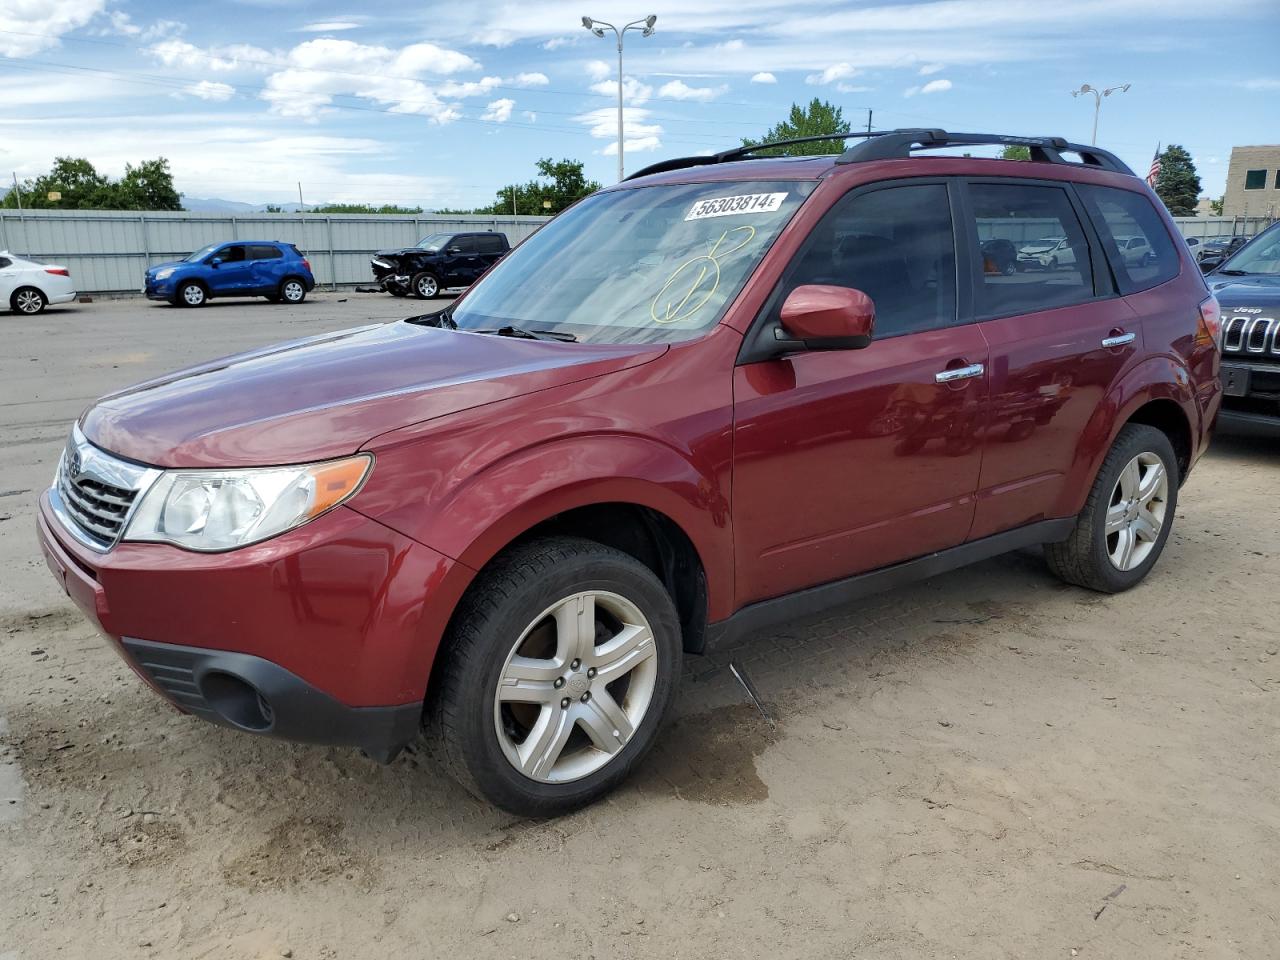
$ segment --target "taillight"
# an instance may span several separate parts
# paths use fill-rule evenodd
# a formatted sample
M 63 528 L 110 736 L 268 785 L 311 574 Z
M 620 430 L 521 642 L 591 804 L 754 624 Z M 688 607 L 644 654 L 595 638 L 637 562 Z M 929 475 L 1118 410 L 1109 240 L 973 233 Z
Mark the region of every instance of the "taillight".
M 305 268 L 309 271 L 311 270 L 311 266 L 307 258 L 303 258 L 302 262 Z
M 1199 304 L 1199 321 L 1196 339 L 1198 343 L 1211 343 L 1221 346 L 1222 324 L 1222 316 L 1220 304 L 1215 296 L 1211 295 Z
M 70 275 L 68 269 L 61 267 L 46 267 L 45 272 L 49 274 L 60 276 L 69 277 Z

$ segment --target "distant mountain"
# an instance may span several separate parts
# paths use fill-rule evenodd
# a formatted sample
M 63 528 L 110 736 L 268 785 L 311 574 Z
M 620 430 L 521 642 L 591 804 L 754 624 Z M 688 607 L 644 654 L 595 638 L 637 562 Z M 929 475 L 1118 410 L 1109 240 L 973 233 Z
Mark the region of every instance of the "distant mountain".
M 279 207 L 286 212 L 296 212 L 298 208 L 297 202 L 272 204 L 265 203 L 255 204 L 218 198 L 200 198 L 183 195 L 182 200 L 183 207 L 188 211 L 200 213 L 247 214 L 265 212 L 269 206 Z

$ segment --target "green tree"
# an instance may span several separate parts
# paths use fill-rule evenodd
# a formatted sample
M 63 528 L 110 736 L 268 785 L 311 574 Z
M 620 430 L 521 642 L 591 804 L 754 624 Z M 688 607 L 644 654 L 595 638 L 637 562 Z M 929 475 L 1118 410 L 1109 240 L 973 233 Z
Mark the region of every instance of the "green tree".
M 494 204 L 471 211 L 478 214 L 556 215 L 578 200 L 600 189 L 602 184 L 585 178 L 582 162 L 569 159 L 556 160 L 546 158 L 536 161 L 537 179 L 521 184 L 510 184 L 497 191 Z
M 28 179 L 17 190 L 10 188 L 0 202 L 5 208 L 16 208 L 20 199 L 23 206 L 32 209 L 114 209 L 137 210 L 182 210 L 181 198 L 175 188 L 167 160 L 163 158 L 143 162 L 137 166 L 127 164 L 124 177 L 117 181 L 99 173 L 90 161 L 84 158 L 58 157 L 48 174 Z M 61 194 L 58 200 L 49 200 L 49 193 Z
M 1210 205 L 1213 215 L 1222 217 L 1225 198 L 1225 194 L 1216 199 L 1210 200 Z
M 378 206 L 355 203 L 335 203 L 319 206 L 309 207 L 307 212 L 333 214 L 422 214 L 424 209 L 420 207 L 405 207 L 392 204 L 385 204 Z
M 1006 145 L 1001 152 L 1000 158 L 1007 160 L 1030 161 L 1031 157 L 1029 147 L 1024 145 Z
M 742 145 L 747 146 L 802 137 L 846 133 L 850 132 L 850 125 L 843 117 L 841 108 L 815 97 L 805 108 L 793 103 L 788 118 L 774 125 L 759 139 L 743 139 Z M 844 140 L 829 140 L 759 151 L 760 156 L 777 156 L 820 155 L 841 152 L 844 148 Z
M 1201 182 L 1190 154 L 1181 145 L 1171 144 L 1160 154 L 1160 169 L 1154 189 L 1173 216 L 1194 216 L 1201 189 Z

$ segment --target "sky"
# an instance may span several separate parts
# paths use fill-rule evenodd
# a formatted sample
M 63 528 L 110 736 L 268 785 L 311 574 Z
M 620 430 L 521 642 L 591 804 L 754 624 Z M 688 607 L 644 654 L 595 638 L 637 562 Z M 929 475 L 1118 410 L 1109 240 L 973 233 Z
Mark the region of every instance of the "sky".
M 306 203 L 355 202 L 457 207 L 490 203 L 501 184 L 531 179 L 538 157 L 581 159 L 588 175 L 608 185 L 616 178 L 616 51 L 612 33 L 599 40 L 582 27 L 583 14 L 619 24 L 656 14 L 655 35 L 627 32 L 624 49 L 627 171 L 666 157 L 719 151 L 761 134 L 799 103 L 816 96 L 837 104 L 855 128 L 884 129 L 910 127 L 1091 138 L 1095 100 L 1070 94 L 1082 85 L 1131 87 L 1103 100 L 1098 142 L 1144 173 L 1158 144 L 1184 144 L 1198 164 L 1206 195 L 1221 195 L 1232 144 L 1280 143 L 1280 4 L 1273 0 L 936 0 L 925 2 L 770 0 L 545 0 L 361 4 L 300 0 L 220 0 L 216 3 L 161 3 L 150 0 L 0 0 L 0 177 L 40 175 L 60 155 L 86 156 L 103 172 L 119 176 L 126 163 L 166 156 L 183 194 L 258 203 L 296 200 L 300 180 Z

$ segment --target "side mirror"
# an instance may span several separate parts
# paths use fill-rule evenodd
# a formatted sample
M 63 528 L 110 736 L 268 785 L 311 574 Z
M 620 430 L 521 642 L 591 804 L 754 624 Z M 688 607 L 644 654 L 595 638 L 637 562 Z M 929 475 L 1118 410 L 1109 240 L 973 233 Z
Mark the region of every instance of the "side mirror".
M 208 261 L 211 267 L 216 268 L 220 266 L 224 262 L 222 258 L 215 256 Z
M 462 249 L 457 246 L 452 246 L 447 248 L 446 252 L 450 254 L 458 254 L 462 253 Z
M 836 349 L 863 349 L 871 343 L 873 333 L 875 309 L 871 298 L 861 290 L 831 285 L 802 285 L 790 292 L 781 309 L 780 318 L 785 332 L 805 349 L 817 350 Z M 787 339 L 781 330 L 775 334 L 783 343 Z

